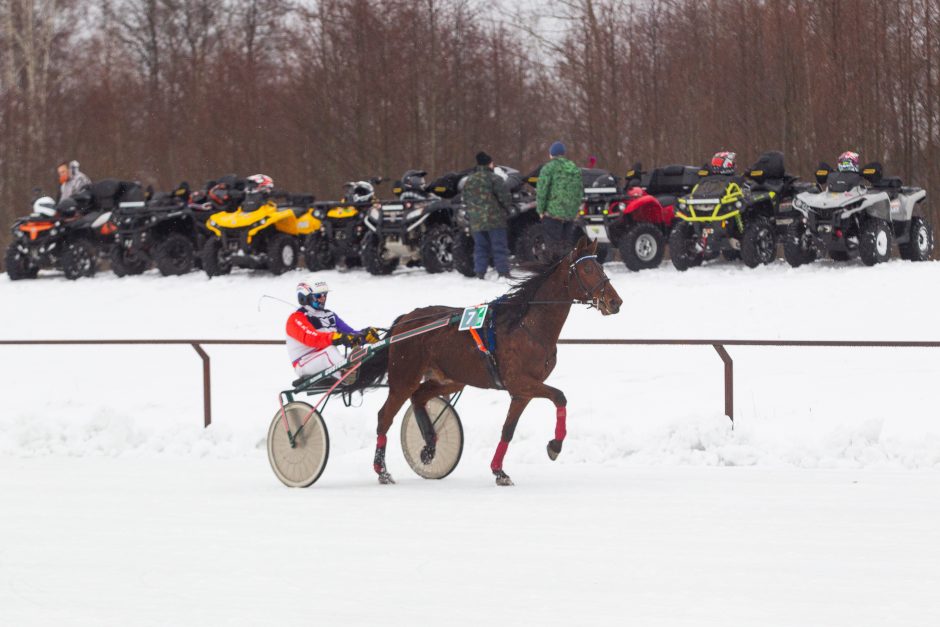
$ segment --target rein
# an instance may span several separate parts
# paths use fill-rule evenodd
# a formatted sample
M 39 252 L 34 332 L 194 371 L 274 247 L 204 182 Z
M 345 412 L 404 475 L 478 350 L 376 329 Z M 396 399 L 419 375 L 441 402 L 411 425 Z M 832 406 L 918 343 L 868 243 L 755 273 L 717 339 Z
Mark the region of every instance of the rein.
M 577 265 L 581 262 L 588 259 L 597 259 L 597 254 L 593 255 L 585 255 L 570 263 L 568 273 L 564 284 L 564 288 L 568 289 L 573 274 L 578 280 L 579 285 L 583 292 L 589 296 L 595 292 L 598 288 L 601 288 L 600 293 L 596 296 L 590 299 L 579 298 L 579 299 L 540 301 L 529 301 L 528 304 L 581 304 L 585 305 L 589 308 L 599 309 L 600 300 L 606 292 L 606 287 L 610 282 L 609 277 L 604 277 L 589 289 L 584 283 L 580 275 L 575 272 Z M 555 263 L 559 265 L 564 259 L 561 259 Z

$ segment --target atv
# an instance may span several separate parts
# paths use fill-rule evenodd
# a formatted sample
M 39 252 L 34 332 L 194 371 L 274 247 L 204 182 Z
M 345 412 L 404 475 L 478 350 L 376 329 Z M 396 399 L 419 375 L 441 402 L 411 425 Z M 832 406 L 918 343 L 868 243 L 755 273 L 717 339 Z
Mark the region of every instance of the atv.
M 11 280 L 36 278 L 40 269 L 53 268 L 61 270 L 69 280 L 94 276 L 97 269 L 98 257 L 106 254 L 112 245 L 115 226 L 110 220 L 112 212 L 120 201 L 143 200 L 144 192 L 136 182 L 105 179 L 93 184 L 85 190 L 56 204 L 50 197 L 39 198 L 34 202 L 32 215 L 16 220 L 12 228 L 13 240 L 6 251 L 4 264 Z
M 453 270 L 453 230 L 454 220 L 451 200 L 440 197 L 425 182 L 426 171 L 409 170 L 392 187 L 397 199 L 377 202 L 369 209 L 363 221 L 368 230 L 362 238 L 361 258 L 366 270 L 375 275 L 389 275 L 403 259 L 409 267 L 422 265 L 429 274 Z
M 871 266 L 889 260 L 893 240 L 897 243 L 901 258 L 913 261 L 923 261 L 930 258 L 934 245 L 932 229 L 926 217 L 926 210 L 918 207 L 926 198 L 926 191 L 920 188 L 904 186 L 898 177 L 884 177 L 881 163 L 871 163 L 862 168 L 861 173 L 833 171 L 827 164 L 821 164 L 816 174 L 822 190 L 798 194 L 792 205 L 800 216 L 790 224 L 784 242 L 784 252 L 787 262 L 794 267 L 815 261 L 818 251 L 825 251 L 833 260 L 846 261 L 857 255 L 865 265 Z
M 494 171 L 504 179 L 511 196 L 511 204 L 507 217 L 507 237 L 509 250 L 519 259 L 532 260 L 531 256 L 526 255 L 524 234 L 529 227 L 539 222 L 535 209 L 536 205 L 535 193 L 527 187 L 519 171 L 506 166 L 497 166 Z M 457 191 L 453 194 L 455 211 L 455 228 L 453 254 L 454 258 L 454 268 L 463 275 L 470 277 L 474 276 L 474 263 L 473 259 L 474 241 L 470 231 L 470 227 L 466 209 L 458 195 L 463 186 L 463 179 L 474 171 L 472 169 L 458 173 Z M 442 184 L 433 188 L 438 193 L 445 193 Z
M 675 207 L 679 196 L 688 194 L 699 180 L 699 168 L 685 165 L 671 165 L 646 173 L 642 172 L 640 164 L 636 164 L 626 175 L 627 185 L 624 192 L 618 191 L 616 187 L 593 187 L 585 189 L 585 199 L 581 214 L 587 235 L 602 243 L 616 246 L 627 269 L 635 271 L 657 267 L 663 258 L 666 240 L 674 220 Z
M 676 220 L 669 237 L 670 256 L 676 269 L 684 271 L 720 254 L 729 260 L 742 259 L 749 268 L 772 262 L 776 257 L 777 230 L 791 219 L 792 197 L 810 187 L 785 172 L 782 152 L 769 152 L 761 155 L 746 177 L 712 173 L 706 169 L 700 170 L 701 178 L 688 196 L 679 198 L 675 216 Z
M 364 223 L 365 212 L 375 204 L 375 186 L 383 181 L 383 177 L 374 177 L 366 181 L 352 181 L 344 184 L 344 197 L 338 202 L 319 202 L 314 205 L 314 215 L 321 223 L 321 228 L 308 236 L 305 246 L 305 259 L 307 268 L 311 270 L 333 269 L 339 260 L 348 268 L 361 265 L 361 252 L 363 239 L 368 230 Z
M 210 216 L 218 212 L 219 204 L 211 202 L 190 202 L 192 197 L 201 198 L 197 192 L 191 194 L 188 183 L 183 182 L 172 192 L 151 195 L 146 201 L 122 202 L 112 216 L 112 222 L 118 227 L 110 257 L 112 269 L 117 276 L 141 274 L 153 261 L 163 276 L 187 274 L 192 268 L 196 258 L 196 253 L 204 244 L 208 234 L 205 223 Z
M 292 195 L 282 192 L 260 191 L 249 187 L 244 193 L 244 199 L 236 211 L 215 213 L 205 222 L 210 234 L 201 251 L 202 267 L 209 277 L 227 274 L 236 266 L 257 269 L 266 269 L 278 275 L 297 267 L 304 238 L 319 230 L 321 222 L 314 216 L 314 197 L 307 195 Z

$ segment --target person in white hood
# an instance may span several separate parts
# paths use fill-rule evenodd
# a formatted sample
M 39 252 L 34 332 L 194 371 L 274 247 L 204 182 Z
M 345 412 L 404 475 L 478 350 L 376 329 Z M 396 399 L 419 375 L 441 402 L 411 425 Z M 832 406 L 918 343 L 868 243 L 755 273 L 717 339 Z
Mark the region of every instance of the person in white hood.
M 79 170 L 79 163 L 76 159 L 71 161 L 61 163 L 57 166 L 57 170 L 60 186 L 60 193 L 59 202 L 71 197 L 91 186 L 92 182 L 88 176 Z

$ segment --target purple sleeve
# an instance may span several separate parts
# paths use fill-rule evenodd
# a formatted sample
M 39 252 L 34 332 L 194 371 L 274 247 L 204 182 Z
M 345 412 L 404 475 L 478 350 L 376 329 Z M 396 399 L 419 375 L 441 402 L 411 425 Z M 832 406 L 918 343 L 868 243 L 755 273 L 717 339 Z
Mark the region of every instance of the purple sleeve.
M 336 327 L 339 332 L 349 334 L 355 334 L 359 332 L 352 328 L 346 323 L 337 315 L 336 318 Z

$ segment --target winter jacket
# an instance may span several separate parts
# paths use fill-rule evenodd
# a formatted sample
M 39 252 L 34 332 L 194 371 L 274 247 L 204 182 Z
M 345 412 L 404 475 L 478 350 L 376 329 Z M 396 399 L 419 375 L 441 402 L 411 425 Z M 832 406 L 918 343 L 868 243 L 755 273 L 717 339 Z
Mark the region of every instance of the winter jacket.
M 91 186 L 92 182 L 89 177 L 79 170 L 79 162 L 74 160 L 69 163 L 69 179 L 60 185 L 60 201 L 70 198 L 82 191 Z
M 545 215 L 566 221 L 575 219 L 581 207 L 583 196 L 583 182 L 580 169 L 571 161 L 563 157 L 556 157 L 542 167 L 537 181 L 537 212 L 541 215 Z
M 477 166 L 473 173 L 469 175 L 464 184 L 462 192 L 462 199 L 467 211 L 470 227 L 472 233 L 507 227 L 507 215 L 511 206 L 511 196 L 502 178 L 486 166 Z

